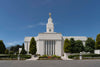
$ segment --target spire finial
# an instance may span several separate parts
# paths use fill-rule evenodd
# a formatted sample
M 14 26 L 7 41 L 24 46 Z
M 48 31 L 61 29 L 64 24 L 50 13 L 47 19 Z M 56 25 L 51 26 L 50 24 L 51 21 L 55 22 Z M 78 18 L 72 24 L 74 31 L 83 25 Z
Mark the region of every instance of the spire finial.
M 49 17 L 51 17 L 51 13 L 49 13 Z

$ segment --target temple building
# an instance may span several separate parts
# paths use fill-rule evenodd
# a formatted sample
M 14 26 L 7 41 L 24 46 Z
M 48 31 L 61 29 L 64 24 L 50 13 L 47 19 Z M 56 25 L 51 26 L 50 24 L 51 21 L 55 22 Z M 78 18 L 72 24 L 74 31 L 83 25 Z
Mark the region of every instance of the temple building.
M 84 46 L 85 44 L 86 39 L 87 41 L 87 37 L 83 36 L 62 36 L 62 34 L 60 33 L 54 32 L 54 26 L 53 21 L 51 17 L 51 13 L 49 13 L 49 16 L 48 21 L 46 25 L 46 32 L 42 33 L 39 33 L 38 36 L 35 37 L 33 36 L 35 38 L 37 45 L 36 43 L 37 49 L 37 54 L 43 55 L 47 55 L 52 56 L 53 55 L 62 56 L 64 53 L 63 49 L 64 41 L 67 37 L 67 39 L 74 38 L 76 40 L 81 40 L 83 43 Z M 25 49 L 29 54 L 29 51 L 30 41 L 32 37 L 25 37 L 24 41 L 25 43 Z

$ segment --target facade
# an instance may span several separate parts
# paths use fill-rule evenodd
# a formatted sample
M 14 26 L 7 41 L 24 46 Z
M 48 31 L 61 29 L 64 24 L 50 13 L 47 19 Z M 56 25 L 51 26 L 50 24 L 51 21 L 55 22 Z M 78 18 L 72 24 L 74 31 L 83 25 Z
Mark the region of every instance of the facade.
M 64 41 L 67 37 L 67 39 L 74 38 L 76 40 L 80 40 L 84 43 L 82 44 L 85 45 L 85 41 L 87 40 L 87 37 L 83 36 L 63 36 L 61 35 L 63 34 L 54 32 L 54 26 L 53 21 L 51 17 L 51 13 L 49 13 L 49 17 L 48 22 L 46 26 L 46 32 L 42 33 L 39 33 L 38 36 L 34 37 L 36 41 L 37 45 L 36 43 L 37 49 L 37 54 L 44 55 L 49 55 L 49 56 L 53 55 L 62 56 L 64 53 L 63 49 Z M 30 41 L 32 37 L 25 37 L 24 41 L 25 43 L 25 49 L 29 54 L 29 51 Z

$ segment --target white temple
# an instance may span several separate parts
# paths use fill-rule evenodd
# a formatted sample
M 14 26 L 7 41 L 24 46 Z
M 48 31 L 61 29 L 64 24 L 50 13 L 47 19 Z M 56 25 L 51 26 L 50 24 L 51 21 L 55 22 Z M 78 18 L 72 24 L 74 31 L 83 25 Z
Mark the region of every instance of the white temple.
M 54 26 L 53 21 L 51 17 L 51 13 L 49 13 L 49 17 L 48 22 L 46 26 L 46 32 L 42 33 L 39 33 L 38 36 L 34 37 L 36 41 L 37 45 L 37 54 L 44 55 L 49 55 L 49 56 L 53 55 L 62 56 L 64 53 L 63 49 L 64 41 L 66 38 L 71 39 L 69 38 L 74 38 L 76 40 L 81 40 L 83 43 L 84 46 L 85 44 L 86 39 L 87 41 L 87 37 L 83 36 L 63 36 L 61 35 L 63 34 L 54 32 Z M 24 42 L 25 40 L 25 49 L 29 54 L 29 51 L 30 41 L 32 37 L 25 37 Z

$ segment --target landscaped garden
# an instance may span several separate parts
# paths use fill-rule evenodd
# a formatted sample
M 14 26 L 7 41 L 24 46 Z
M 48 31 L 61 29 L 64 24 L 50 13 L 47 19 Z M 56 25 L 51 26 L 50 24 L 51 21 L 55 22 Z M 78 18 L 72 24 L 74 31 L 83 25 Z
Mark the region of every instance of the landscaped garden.
M 44 56 L 40 56 L 39 59 L 40 60 L 61 60 L 61 57 L 59 56 L 54 55 L 52 56 L 42 55 Z

